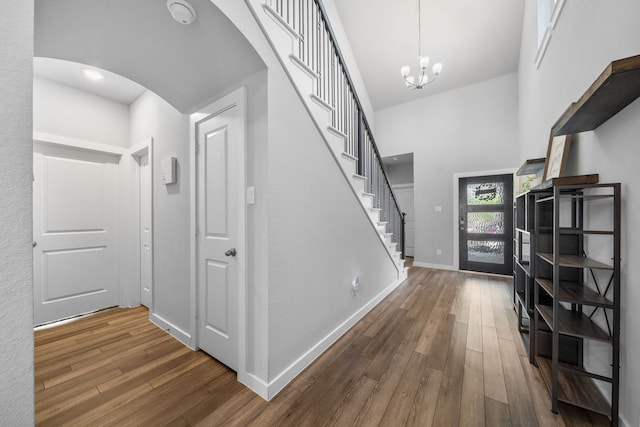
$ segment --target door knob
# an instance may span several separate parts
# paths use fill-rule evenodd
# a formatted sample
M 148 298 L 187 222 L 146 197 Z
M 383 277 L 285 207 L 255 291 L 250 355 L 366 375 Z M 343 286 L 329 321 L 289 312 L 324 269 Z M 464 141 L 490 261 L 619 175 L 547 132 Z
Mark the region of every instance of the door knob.
M 37 242 L 35 241 L 33 241 L 32 246 L 32 247 L 36 247 L 37 246 Z
M 228 249 L 230 250 L 225 251 L 225 256 L 231 256 L 235 257 L 237 253 L 235 248 Z

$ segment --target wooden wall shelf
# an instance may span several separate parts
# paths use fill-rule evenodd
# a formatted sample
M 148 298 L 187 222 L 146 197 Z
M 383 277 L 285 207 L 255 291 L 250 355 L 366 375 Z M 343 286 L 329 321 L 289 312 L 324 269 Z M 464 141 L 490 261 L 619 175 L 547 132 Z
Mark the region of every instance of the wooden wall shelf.
M 577 102 L 572 103 L 553 126 L 551 133 L 555 136 L 571 134 L 593 130 L 612 117 L 640 96 L 640 55 L 611 62 Z

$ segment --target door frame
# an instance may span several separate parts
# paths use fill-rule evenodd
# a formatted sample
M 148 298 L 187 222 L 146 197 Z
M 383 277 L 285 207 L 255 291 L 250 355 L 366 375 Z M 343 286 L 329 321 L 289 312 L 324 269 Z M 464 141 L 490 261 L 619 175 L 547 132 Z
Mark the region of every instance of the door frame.
M 189 342 L 189 348 L 198 349 L 198 300 L 199 296 L 198 281 L 198 238 L 197 234 L 198 216 L 198 169 L 195 124 L 205 118 L 220 113 L 233 107 L 239 108 L 241 118 L 240 137 L 243 142 L 240 146 L 239 153 L 241 160 L 235 170 L 238 175 L 238 227 L 237 258 L 238 272 L 238 304 L 237 308 L 238 344 L 238 365 L 237 376 L 239 380 L 246 376 L 246 308 L 247 246 L 247 225 L 246 202 L 246 171 L 247 167 L 246 148 L 246 89 L 242 87 L 189 115 L 189 153 L 191 170 L 190 175 L 190 264 L 191 275 L 190 280 L 191 299 L 190 303 L 191 317 L 191 329 L 192 333 Z
M 452 212 L 453 236 L 453 270 L 459 270 L 460 266 L 459 247 L 460 247 L 459 240 L 459 232 L 458 221 L 460 204 L 459 201 L 459 182 L 460 178 L 466 178 L 480 176 L 514 174 L 518 170 L 514 167 L 509 169 L 503 169 L 484 171 L 480 171 L 457 173 L 453 173 L 453 208 Z
M 129 179 L 131 192 L 129 202 L 131 207 L 130 218 L 129 246 L 131 249 L 131 300 L 133 305 L 141 305 L 142 301 L 141 290 L 141 273 L 142 265 L 140 253 L 141 238 L 140 211 L 141 194 L 140 189 L 140 158 L 147 154 L 151 175 L 150 186 L 149 190 L 151 197 L 151 275 L 152 281 L 151 302 L 149 308 L 149 313 L 154 313 L 153 282 L 154 246 L 154 235 L 153 182 L 154 178 L 153 167 L 153 138 L 151 137 L 140 142 L 132 147 L 129 152 L 130 164 L 130 177 Z M 134 287 L 139 291 L 135 292 Z

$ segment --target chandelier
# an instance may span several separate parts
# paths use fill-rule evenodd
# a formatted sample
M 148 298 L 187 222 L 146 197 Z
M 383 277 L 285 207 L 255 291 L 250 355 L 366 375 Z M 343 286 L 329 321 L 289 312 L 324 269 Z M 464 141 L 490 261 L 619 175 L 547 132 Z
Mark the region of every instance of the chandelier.
M 428 69 L 430 60 L 429 57 L 421 55 L 421 0 L 418 0 L 418 70 L 419 68 L 417 78 L 412 75 L 410 66 L 406 65 L 401 68 L 401 73 L 407 87 L 413 90 L 417 89 L 421 89 L 425 86 L 433 82 L 442 71 L 442 63 L 435 63 L 432 68 L 433 77 L 429 78 Z

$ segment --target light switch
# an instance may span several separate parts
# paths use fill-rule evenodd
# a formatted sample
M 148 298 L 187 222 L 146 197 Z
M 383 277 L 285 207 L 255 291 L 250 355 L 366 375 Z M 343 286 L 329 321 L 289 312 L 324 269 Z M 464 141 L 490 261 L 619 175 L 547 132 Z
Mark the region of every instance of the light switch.
M 246 201 L 248 205 L 256 204 L 255 203 L 255 187 L 251 186 L 252 187 L 247 187 L 246 192 Z
M 442 206 L 435 206 L 434 209 L 435 212 L 442 212 Z

